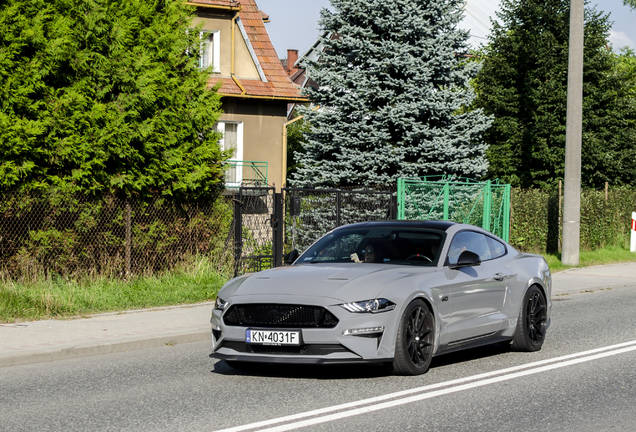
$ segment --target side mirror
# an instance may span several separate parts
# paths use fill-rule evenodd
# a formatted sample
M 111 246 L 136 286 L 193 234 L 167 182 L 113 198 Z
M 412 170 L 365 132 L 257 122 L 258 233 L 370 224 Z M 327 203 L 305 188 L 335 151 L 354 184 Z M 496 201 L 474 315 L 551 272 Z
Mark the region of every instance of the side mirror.
M 286 255 L 285 254 L 284 263 L 286 265 L 291 265 L 299 257 L 299 253 L 297 249 L 293 249 L 291 252 Z
M 479 256 L 475 253 L 467 250 L 462 252 L 459 256 L 456 264 L 450 266 L 451 269 L 456 269 L 464 267 L 475 266 L 480 265 L 481 262 Z

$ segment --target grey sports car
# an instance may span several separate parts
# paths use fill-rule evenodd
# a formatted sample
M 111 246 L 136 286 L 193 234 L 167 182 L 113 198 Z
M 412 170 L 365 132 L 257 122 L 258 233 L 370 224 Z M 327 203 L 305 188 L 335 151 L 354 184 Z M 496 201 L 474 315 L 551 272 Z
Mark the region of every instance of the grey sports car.
M 300 255 L 292 253 L 293 264 L 231 279 L 219 292 L 212 315 L 212 357 L 223 359 L 231 366 L 240 368 L 255 363 L 313 363 L 383 362 L 397 374 L 414 375 L 426 372 L 433 356 L 492 343 L 511 342 L 514 349 L 524 351 L 538 351 L 543 344 L 550 321 L 551 274 L 546 261 L 539 255 L 521 253 L 493 234 L 475 226 L 444 221 L 388 221 L 359 223 L 340 227 L 326 234 Z

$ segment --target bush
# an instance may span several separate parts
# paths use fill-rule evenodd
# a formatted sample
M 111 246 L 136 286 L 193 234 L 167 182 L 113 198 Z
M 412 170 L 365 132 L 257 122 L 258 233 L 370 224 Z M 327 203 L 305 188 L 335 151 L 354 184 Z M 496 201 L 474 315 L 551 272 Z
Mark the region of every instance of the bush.
M 549 191 L 537 189 L 512 189 L 511 200 L 511 226 L 510 243 L 519 250 L 536 253 L 556 252 L 560 248 L 561 242 L 562 210 L 559 209 L 559 196 L 557 191 Z M 581 214 L 580 249 L 587 251 L 607 247 L 627 247 L 629 243 L 631 214 L 636 208 L 636 191 L 625 189 L 611 189 L 606 200 L 604 191 L 588 190 L 581 190 Z

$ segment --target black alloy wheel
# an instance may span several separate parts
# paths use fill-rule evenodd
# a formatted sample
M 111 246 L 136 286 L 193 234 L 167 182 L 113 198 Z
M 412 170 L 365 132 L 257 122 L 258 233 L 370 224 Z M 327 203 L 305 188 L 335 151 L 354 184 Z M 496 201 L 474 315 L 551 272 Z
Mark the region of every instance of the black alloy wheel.
M 519 315 L 515 335 L 512 342 L 513 349 L 520 351 L 536 351 L 540 350 L 545 339 L 547 328 L 547 303 L 543 293 L 537 286 L 532 286 L 526 291 Z
M 396 343 L 394 360 L 392 364 L 393 372 L 399 375 L 417 375 L 425 373 L 428 369 L 432 360 L 435 331 L 435 322 L 433 314 L 425 302 L 417 298 L 409 304 L 404 313 L 400 321 Z

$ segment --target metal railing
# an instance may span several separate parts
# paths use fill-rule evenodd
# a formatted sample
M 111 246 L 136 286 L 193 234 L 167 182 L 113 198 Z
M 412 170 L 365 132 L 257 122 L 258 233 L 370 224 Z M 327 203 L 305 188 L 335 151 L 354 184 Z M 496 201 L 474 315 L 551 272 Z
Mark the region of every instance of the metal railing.
M 225 175 L 225 184 L 226 188 L 238 188 L 242 186 L 255 187 L 266 187 L 268 184 L 268 163 L 264 161 L 229 160 L 228 160 L 227 163 L 227 169 Z

